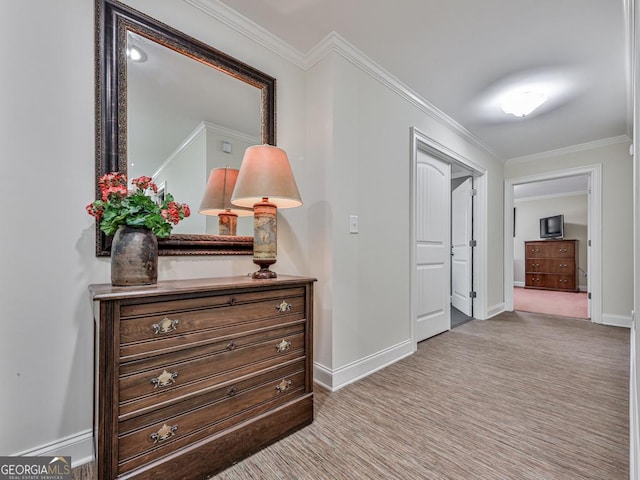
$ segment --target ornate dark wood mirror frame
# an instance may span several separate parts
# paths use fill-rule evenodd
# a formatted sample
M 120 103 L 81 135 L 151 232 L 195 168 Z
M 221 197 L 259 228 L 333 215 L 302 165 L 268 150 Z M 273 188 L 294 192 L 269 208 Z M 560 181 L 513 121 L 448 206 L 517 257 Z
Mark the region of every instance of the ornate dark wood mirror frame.
M 96 156 L 95 161 L 96 183 L 96 199 L 99 195 L 97 179 L 107 172 L 127 172 L 127 66 L 126 55 L 127 33 L 132 32 L 151 40 L 257 88 L 261 91 L 261 117 L 262 143 L 275 145 L 276 138 L 275 105 L 276 80 L 262 72 L 119 2 L 112 0 L 96 0 Z M 168 238 L 159 240 L 159 255 L 250 255 L 253 249 L 253 237 L 242 236 L 230 237 L 202 234 L 173 234 Z M 101 232 L 96 221 L 96 256 L 110 256 L 111 238 Z

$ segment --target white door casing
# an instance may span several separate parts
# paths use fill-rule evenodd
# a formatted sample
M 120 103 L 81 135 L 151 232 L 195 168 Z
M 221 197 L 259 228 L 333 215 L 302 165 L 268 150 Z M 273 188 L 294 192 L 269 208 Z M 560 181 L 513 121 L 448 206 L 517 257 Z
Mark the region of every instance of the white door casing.
M 601 251 L 602 239 L 601 225 L 602 221 L 602 167 L 599 163 L 569 169 L 559 170 L 513 178 L 505 178 L 504 203 L 504 286 L 505 311 L 513 311 L 513 284 L 514 280 L 513 263 L 514 256 L 513 247 L 513 216 L 514 198 L 513 189 L 514 185 L 579 175 L 590 175 L 590 193 L 588 197 L 588 236 L 591 244 L 588 248 L 588 287 L 591 298 L 589 305 L 589 313 L 592 323 L 602 323 L 602 255 Z
M 416 231 L 415 274 L 417 290 L 416 307 L 416 340 L 420 341 L 450 329 L 449 287 L 450 281 L 450 199 L 451 165 L 423 151 L 418 151 L 416 171 Z
M 472 226 L 473 196 L 472 198 L 473 180 L 469 177 L 452 191 L 451 198 L 451 210 L 452 214 L 451 239 L 452 256 L 451 261 L 451 304 L 458 310 L 468 316 L 472 316 L 472 298 L 470 293 L 472 289 L 472 249 L 471 242 L 473 238 Z
M 474 186 L 477 193 L 474 198 L 473 227 L 474 232 L 473 236 L 477 243 L 473 257 L 473 284 L 477 295 L 473 300 L 473 313 L 475 319 L 487 319 L 490 315 L 487 299 L 488 285 L 487 259 L 488 249 L 487 211 L 488 207 L 488 180 L 487 169 L 469 159 L 424 133 L 415 127 L 410 127 L 410 163 L 410 186 L 409 190 L 410 212 L 410 231 L 408 248 L 410 252 L 410 322 L 411 334 L 414 344 L 414 349 L 417 349 L 418 339 L 417 318 L 418 320 L 420 289 L 417 278 L 417 207 L 418 203 L 417 170 L 418 159 L 422 152 L 429 152 L 437 158 L 447 163 L 460 165 L 470 172 L 474 179 Z M 445 292 L 450 302 L 449 286 L 451 279 L 446 279 Z M 446 212 L 447 229 L 450 233 L 450 212 Z M 447 194 L 450 200 L 450 184 L 447 188 Z M 446 254 L 450 257 L 450 246 Z M 449 302 L 446 309 L 450 311 Z

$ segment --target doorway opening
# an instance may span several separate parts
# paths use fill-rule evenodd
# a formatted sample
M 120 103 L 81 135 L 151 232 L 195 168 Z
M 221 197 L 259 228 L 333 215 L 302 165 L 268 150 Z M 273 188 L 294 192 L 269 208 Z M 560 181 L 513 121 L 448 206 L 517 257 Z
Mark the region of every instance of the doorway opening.
M 513 238 L 514 260 L 514 310 L 584 319 L 589 319 L 587 279 L 588 275 L 588 234 L 590 177 L 586 174 L 514 185 L 514 234 Z M 549 231 L 549 224 L 554 225 L 555 231 Z
M 487 319 L 486 294 L 486 257 L 487 253 L 486 230 L 486 214 L 487 196 L 486 169 L 430 138 L 413 127 L 410 132 L 412 141 L 410 202 L 411 206 L 411 302 L 412 336 L 416 346 L 418 342 L 452 328 L 451 302 L 455 292 L 466 298 L 470 318 Z M 466 229 L 471 236 L 465 243 L 469 251 L 461 256 L 461 261 L 452 268 L 452 237 L 452 178 L 472 177 L 467 194 L 474 196 L 471 206 L 463 216 L 469 223 Z M 455 269 L 468 272 L 468 276 L 452 277 L 451 272 Z M 457 280 L 464 277 L 465 283 Z M 465 268 L 457 268 L 464 263 Z
M 473 319 L 473 299 L 476 295 L 473 279 L 473 261 L 474 253 L 477 243 L 474 237 L 474 227 L 473 206 L 476 193 L 473 171 L 458 163 L 452 163 L 451 168 L 451 262 L 450 295 L 450 325 L 453 329 Z
M 525 287 L 538 278 L 558 281 L 564 277 L 564 288 L 575 274 L 575 287 L 565 288 L 575 292 L 574 298 L 567 299 L 563 294 L 551 300 L 558 302 L 556 311 L 540 311 L 542 313 L 579 318 L 590 318 L 593 323 L 602 323 L 601 296 L 601 258 L 600 254 L 601 236 L 601 165 L 593 165 L 577 168 L 550 172 L 522 177 L 505 179 L 505 230 L 504 235 L 505 267 L 505 310 L 512 311 L 516 308 L 515 298 L 525 292 L 513 289 Z M 560 241 L 540 238 L 542 234 L 540 221 L 550 217 L 566 213 L 564 224 L 564 242 L 574 243 L 577 255 L 569 257 L 568 261 L 544 258 L 542 260 L 525 258 L 525 240 L 547 243 Z M 537 195 L 539 203 L 531 192 L 572 182 L 575 190 L 549 195 Z M 540 274 L 535 272 L 554 262 L 562 269 L 571 271 L 570 275 L 563 271 L 554 272 L 547 268 Z M 550 299 L 528 299 L 535 304 L 549 306 Z M 582 313 L 584 305 L 570 301 L 586 301 L 586 314 Z M 554 288 L 549 288 L 548 293 L 562 293 Z M 521 203 L 521 198 L 528 198 L 531 204 Z M 583 187 L 575 187 L 582 182 Z M 530 297 L 535 292 L 528 292 Z M 554 214 L 549 213 L 552 207 Z

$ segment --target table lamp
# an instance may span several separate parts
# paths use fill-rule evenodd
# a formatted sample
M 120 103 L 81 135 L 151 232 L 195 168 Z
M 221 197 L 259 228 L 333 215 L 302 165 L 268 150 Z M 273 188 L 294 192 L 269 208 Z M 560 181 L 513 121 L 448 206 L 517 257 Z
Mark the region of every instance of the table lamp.
M 230 200 L 238 175 L 238 170 L 227 167 L 224 168 L 216 168 L 211 171 L 200 206 L 198 212 L 204 215 L 217 215 L 219 220 L 219 235 L 228 236 L 235 236 L 237 231 L 237 216 L 247 216 L 253 214 L 253 209 L 240 207 L 231 204 Z
M 276 262 L 277 246 L 277 209 L 297 207 L 303 204 L 285 151 L 277 147 L 269 145 L 258 145 L 247 148 L 245 152 L 231 199 L 232 204 L 242 207 L 252 207 L 254 215 L 254 231 L 253 262 L 260 266 L 260 270 L 254 272 L 252 276 L 257 279 L 276 278 L 277 274 L 268 268 Z

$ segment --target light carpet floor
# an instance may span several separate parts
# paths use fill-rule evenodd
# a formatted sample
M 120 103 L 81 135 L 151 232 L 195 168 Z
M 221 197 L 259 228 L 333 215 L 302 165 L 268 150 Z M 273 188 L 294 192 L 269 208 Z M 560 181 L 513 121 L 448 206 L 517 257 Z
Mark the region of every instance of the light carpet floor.
M 629 330 L 577 320 L 517 312 L 501 314 L 489 320 L 474 320 L 419 344 L 415 354 L 334 393 L 316 388 L 316 416 L 313 424 L 270 446 L 212 478 L 218 480 L 263 479 L 329 480 L 346 479 L 511 480 L 627 480 L 629 475 L 628 396 L 629 368 Z M 92 479 L 91 473 L 73 478 Z
M 539 313 L 575 318 L 588 319 L 588 309 L 587 292 L 581 292 L 552 291 L 532 289 L 527 289 L 520 287 L 515 287 L 513 291 L 514 295 L 514 310 L 521 311 Z

